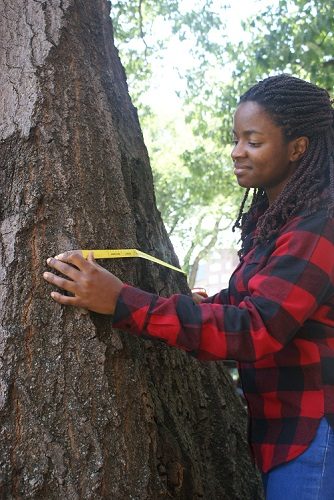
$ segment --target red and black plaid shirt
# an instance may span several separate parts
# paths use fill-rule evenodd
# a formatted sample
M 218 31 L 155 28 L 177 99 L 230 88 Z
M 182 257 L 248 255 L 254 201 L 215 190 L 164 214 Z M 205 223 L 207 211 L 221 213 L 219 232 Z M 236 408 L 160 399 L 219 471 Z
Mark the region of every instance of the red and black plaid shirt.
M 334 219 L 327 217 L 325 209 L 314 214 L 295 217 L 283 227 L 277 238 L 265 245 L 257 245 L 246 254 L 230 279 L 229 288 L 197 305 L 187 296 L 178 294 L 165 298 L 124 285 L 118 301 L 114 318 L 114 326 L 137 334 L 158 338 L 187 351 L 201 360 L 220 360 L 233 359 L 239 361 L 241 377 L 250 415 L 250 441 L 257 464 L 265 472 L 277 465 L 288 461 L 305 451 L 315 434 L 320 420 L 324 415 L 334 427 Z

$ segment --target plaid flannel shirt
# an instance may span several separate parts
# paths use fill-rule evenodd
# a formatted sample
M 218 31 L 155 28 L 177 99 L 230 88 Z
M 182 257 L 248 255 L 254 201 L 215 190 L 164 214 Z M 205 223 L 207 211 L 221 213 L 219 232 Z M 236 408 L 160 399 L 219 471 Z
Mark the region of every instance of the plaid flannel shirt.
M 320 420 L 324 415 L 334 427 L 334 219 L 327 217 L 325 209 L 313 214 L 296 216 L 283 227 L 277 237 L 265 245 L 257 245 L 247 253 L 231 276 L 229 288 L 197 305 L 187 296 L 178 294 L 165 298 L 125 285 L 118 300 L 114 317 L 114 326 L 139 335 L 144 335 L 165 340 L 169 345 L 184 349 L 201 360 L 237 360 L 250 417 L 249 440 L 258 466 L 264 472 L 301 454 L 308 446 L 315 434 Z

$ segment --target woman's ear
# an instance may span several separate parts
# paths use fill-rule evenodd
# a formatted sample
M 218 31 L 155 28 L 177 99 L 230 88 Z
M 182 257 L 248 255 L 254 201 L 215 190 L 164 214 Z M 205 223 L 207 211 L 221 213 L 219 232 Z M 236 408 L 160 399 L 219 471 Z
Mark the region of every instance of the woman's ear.
M 309 144 L 309 138 L 305 136 L 301 136 L 291 141 L 292 148 L 290 158 L 290 160 L 294 162 L 300 160 L 308 148 Z

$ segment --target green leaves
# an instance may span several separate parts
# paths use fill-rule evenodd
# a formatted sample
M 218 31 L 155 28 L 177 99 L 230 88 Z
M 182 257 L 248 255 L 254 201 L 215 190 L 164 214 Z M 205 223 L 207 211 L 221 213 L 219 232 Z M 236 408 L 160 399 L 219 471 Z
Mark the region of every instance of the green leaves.
M 259 79 L 283 71 L 308 79 L 326 88 L 333 94 L 334 82 L 334 0 L 274 0 L 262 9 L 258 1 L 256 14 L 242 23 L 245 38 L 233 44 L 228 38 L 225 24 L 228 17 L 228 8 L 210 0 L 195 0 L 187 11 L 184 3 L 178 0 L 121 0 L 112 4 L 112 15 L 116 41 L 127 75 L 131 95 L 138 109 L 154 173 L 157 201 L 167 228 L 183 242 L 189 269 L 196 255 L 202 255 L 201 250 L 210 246 L 213 234 L 219 235 L 221 219 L 225 225 L 234 220 L 243 192 L 236 184 L 229 157 L 233 114 L 240 96 Z M 171 40 L 176 38 L 187 46 L 189 58 L 180 70 L 180 76 L 186 84 L 180 85 L 178 92 L 179 112 L 173 119 L 154 115 L 144 97 L 152 82 L 152 65 L 163 56 Z M 204 213 L 212 220 L 210 224 L 202 217 Z M 175 56 L 175 65 L 181 59 Z
M 250 84 L 255 80 L 276 72 L 286 71 L 310 80 L 333 91 L 334 78 L 327 62 L 333 59 L 334 37 L 334 18 L 333 14 L 334 4 L 333 0 L 329 1 L 299 0 L 280 0 L 275 9 L 269 8 L 252 19 L 246 24 L 246 29 L 253 33 L 250 43 L 241 43 L 238 47 L 228 46 L 229 54 L 237 60 L 234 77 Z M 250 56 L 246 59 L 238 57 L 241 52 Z
M 185 10 L 179 0 L 121 0 L 112 3 L 111 16 L 113 22 L 116 44 L 120 52 L 122 61 L 129 81 L 130 93 L 138 105 L 141 101 L 140 96 L 149 87 L 149 81 L 152 76 L 152 62 L 162 56 L 171 37 L 177 35 L 180 40 L 190 42 L 193 47 L 197 58 L 205 59 L 205 54 L 218 48 L 211 38 L 212 34 L 222 29 L 222 19 L 214 9 L 212 0 L 202 0 L 195 2 L 190 10 Z

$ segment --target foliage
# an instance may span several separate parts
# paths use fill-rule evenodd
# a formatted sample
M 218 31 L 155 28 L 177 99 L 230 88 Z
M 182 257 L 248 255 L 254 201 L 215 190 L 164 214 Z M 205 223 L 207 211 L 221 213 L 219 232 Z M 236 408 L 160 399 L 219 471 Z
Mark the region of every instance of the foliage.
M 242 23 L 248 38 L 234 45 L 225 37 L 224 24 L 226 6 L 215 12 L 213 0 L 198 0 L 188 12 L 181 1 L 154 0 L 122 1 L 113 3 L 112 11 L 116 37 L 128 77 L 131 93 L 138 107 L 153 166 L 158 204 L 171 235 L 175 235 L 183 242 L 186 267 L 190 269 L 191 265 L 215 239 L 223 226 L 234 219 L 241 196 L 240 189 L 236 188 L 228 152 L 231 138 L 232 118 L 239 96 L 256 81 L 271 74 L 286 71 L 324 86 L 332 92 L 334 84 L 334 16 L 334 0 L 273 0 L 270 6 L 259 8 L 255 16 Z M 171 121 L 157 120 L 143 103 L 142 96 L 150 84 L 152 60 L 160 57 L 173 35 L 188 44 L 192 62 L 183 73 L 188 85 L 178 93 L 183 114 L 177 117 L 183 128 L 180 132 Z M 211 224 L 205 216 L 211 215 Z M 189 141 L 189 129 L 193 135 Z M 166 130 L 170 137 L 166 141 Z
M 205 54 L 219 49 L 218 45 L 210 40 L 212 33 L 222 30 L 223 26 L 221 18 L 213 8 L 213 0 L 198 0 L 194 2 L 191 10 L 185 9 L 181 0 L 120 0 L 112 3 L 111 11 L 116 41 L 121 54 L 122 61 L 125 67 L 132 97 L 140 105 L 142 92 L 148 88 L 152 74 L 152 62 L 156 59 L 162 57 L 165 49 L 172 36 L 176 36 L 185 43 L 189 39 L 194 47 L 194 51 L 201 62 L 205 61 Z
M 333 74 L 334 60 L 333 52 L 334 40 L 334 21 L 333 12 L 334 4 L 333 0 L 329 1 L 309 0 L 280 0 L 275 9 L 269 8 L 244 24 L 244 29 L 254 34 L 248 47 L 241 43 L 231 52 L 238 55 L 235 76 L 240 80 L 244 79 L 244 72 L 246 68 L 249 80 L 255 80 L 262 74 L 269 74 L 275 72 L 286 71 L 315 82 L 333 91 L 334 78 Z M 249 49 L 251 49 L 251 57 L 245 57 L 250 54 Z
M 199 105 L 193 110 L 189 116 L 199 133 L 203 133 L 208 114 L 213 113 L 212 120 L 219 120 L 221 124 L 221 138 L 228 142 L 231 125 L 230 118 L 237 104 L 238 97 L 259 79 L 281 72 L 288 72 L 311 81 L 326 88 L 333 94 L 334 80 L 334 18 L 333 13 L 334 1 L 314 0 L 273 0 L 273 4 L 261 10 L 253 17 L 242 23 L 244 32 L 249 35 L 246 41 L 241 41 L 234 45 L 229 41 L 225 46 L 225 54 L 228 60 L 227 64 L 231 66 L 231 76 L 229 80 L 222 81 L 209 102 L 207 98 L 208 88 L 201 83 L 193 82 L 191 75 L 187 75 L 189 83 L 187 99 L 190 103 L 192 98 L 191 93 L 196 92 Z
M 176 130 L 175 124 L 167 121 L 161 116 L 157 119 L 145 103 L 143 96 L 149 87 L 153 61 L 161 56 L 170 39 L 176 36 L 184 43 L 188 43 L 189 51 L 192 56 L 188 71 L 194 81 L 202 82 L 207 78 L 221 51 L 222 36 L 224 32 L 223 13 L 225 8 L 220 7 L 219 15 L 215 12 L 212 0 L 197 0 L 188 11 L 180 1 L 147 1 L 115 2 L 111 8 L 116 40 L 127 75 L 131 96 L 137 105 L 152 163 L 156 189 L 157 202 L 168 230 L 172 238 L 182 242 L 186 270 L 190 270 L 191 253 L 195 254 L 203 250 L 203 246 L 220 232 L 220 220 L 230 218 L 235 196 L 235 185 L 233 181 L 228 152 L 223 144 L 217 145 L 214 130 L 219 131 L 219 124 L 211 123 L 212 134 L 208 133 L 208 121 L 200 136 L 196 130 L 196 143 L 189 133 L 190 127 L 185 124 L 186 105 L 182 95 L 180 102 L 184 112 L 177 117 L 178 122 L 183 123 L 182 130 Z M 194 91 L 187 110 L 189 115 L 198 105 Z M 181 136 L 182 147 L 174 148 Z M 211 221 L 209 225 L 207 221 L 209 213 Z M 208 99 L 212 94 L 208 89 Z

